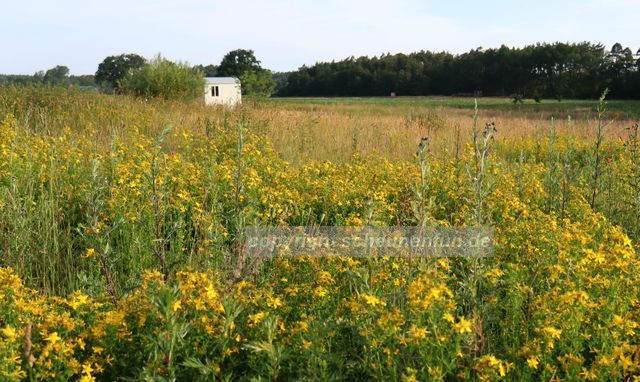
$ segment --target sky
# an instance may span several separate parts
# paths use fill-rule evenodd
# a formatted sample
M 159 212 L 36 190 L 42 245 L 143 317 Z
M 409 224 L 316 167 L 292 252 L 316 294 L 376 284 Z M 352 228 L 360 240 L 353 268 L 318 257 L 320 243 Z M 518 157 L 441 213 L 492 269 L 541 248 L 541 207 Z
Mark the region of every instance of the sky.
M 485 1 L 405 0 L 110 0 L 8 0 L 0 9 L 0 73 L 30 74 L 59 65 L 67 65 L 73 74 L 93 74 L 104 57 L 125 53 L 136 53 L 148 58 L 160 53 L 169 59 L 197 64 L 218 64 L 226 52 L 238 48 L 253 49 L 263 67 L 276 71 L 289 71 L 321 61 L 339 60 L 351 56 L 408 53 L 421 50 L 463 52 L 480 47 L 489 48 L 503 45 L 518 47 L 539 42 L 574 42 L 589 41 L 610 47 L 615 41 L 635 51 L 640 48 L 640 0 L 589 0 Z

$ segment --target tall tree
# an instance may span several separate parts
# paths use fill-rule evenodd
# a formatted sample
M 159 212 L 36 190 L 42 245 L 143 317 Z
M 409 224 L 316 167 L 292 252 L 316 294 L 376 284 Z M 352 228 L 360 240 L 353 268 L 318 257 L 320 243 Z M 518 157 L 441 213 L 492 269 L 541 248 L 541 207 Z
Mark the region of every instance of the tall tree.
M 238 49 L 229 52 L 225 55 L 217 69 L 217 75 L 222 76 L 240 77 L 244 72 L 252 70 L 261 70 L 260 61 L 255 56 L 253 50 Z
M 226 54 L 217 68 L 217 75 L 236 77 L 240 79 L 243 94 L 261 96 L 270 96 L 274 91 L 276 87 L 276 83 L 271 72 L 261 67 L 260 62 L 255 56 L 253 50 L 237 49 Z
M 217 76 L 217 66 L 212 64 L 210 64 L 205 66 L 201 65 L 197 65 L 193 68 L 203 72 L 205 77 L 213 77 Z
M 270 71 L 264 69 L 260 70 L 251 70 L 245 71 L 240 77 L 242 93 L 264 97 L 268 97 L 273 93 L 276 87 L 276 83 Z
M 146 62 L 144 58 L 136 54 L 122 54 L 115 56 L 108 56 L 100 63 L 95 74 L 95 81 L 103 90 L 114 90 L 119 92 L 121 90 L 121 86 L 120 82 L 124 79 L 129 71 L 141 68 Z
M 66 83 L 68 78 L 69 72 L 69 68 L 62 65 L 58 65 L 46 71 L 42 80 L 46 83 L 54 85 L 60 85 Z

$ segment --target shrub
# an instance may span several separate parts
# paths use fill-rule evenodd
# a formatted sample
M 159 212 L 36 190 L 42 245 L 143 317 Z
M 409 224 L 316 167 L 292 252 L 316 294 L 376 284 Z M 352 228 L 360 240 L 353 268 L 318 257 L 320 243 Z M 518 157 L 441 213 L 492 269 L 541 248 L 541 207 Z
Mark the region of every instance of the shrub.
M 272 77 L 272 73 L 267 70 L 250 70 L 245 72 L 239 77 L 242 85 L 243 94 L 256 96 L 259 97 L 269 97 L 275 91 L 276 83 Z
M 204 76 L 201 71 L 190 66 L 186 63 L 177 62 L 177 64 L 158 55 L 139 69 L 130 71 L 122 82 L 123 92 L 137 96 L 156 97 L 167 99 L 193 100 L 201 96 L 203 92 L 204 82 Z

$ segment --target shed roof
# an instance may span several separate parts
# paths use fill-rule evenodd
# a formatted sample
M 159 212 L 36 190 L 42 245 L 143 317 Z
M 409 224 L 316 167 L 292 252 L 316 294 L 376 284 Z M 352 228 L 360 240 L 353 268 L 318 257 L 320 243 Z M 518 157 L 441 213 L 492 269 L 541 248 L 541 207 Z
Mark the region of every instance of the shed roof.
M 235 84 L 240 83 L 238 79 L 234 77 L 205 77 L 206 82 L 209 84 Z

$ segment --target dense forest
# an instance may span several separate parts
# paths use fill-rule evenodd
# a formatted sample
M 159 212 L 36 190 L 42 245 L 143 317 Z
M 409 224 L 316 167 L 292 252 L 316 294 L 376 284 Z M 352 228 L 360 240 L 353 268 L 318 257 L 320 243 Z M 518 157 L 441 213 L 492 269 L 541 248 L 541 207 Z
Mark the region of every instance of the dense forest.
M 617 43 L 607 50 L 602 44 L 584 43 L 562 43 L 529 45 L 523 48 L 510 48 L 504 45 L 496 49 L 475 49 L 463 54 L 456 55 L 446 52 L 421 51 L 409 54 L 387 54 L 377 57 L 351 57 L 341 61 L 318 63 L 312 66 L 304 66 L 293 72 L 279 75 L 277 79 L 279 85 L 278 96 L 387 96 L 393 93 L 403 96 L 412 95 L 462 95 L 511 96 L 533 98 L 597 98 L 605 88 L 609 88 L 611 98 L 640 98 L 640 51 L 635 52 Z

